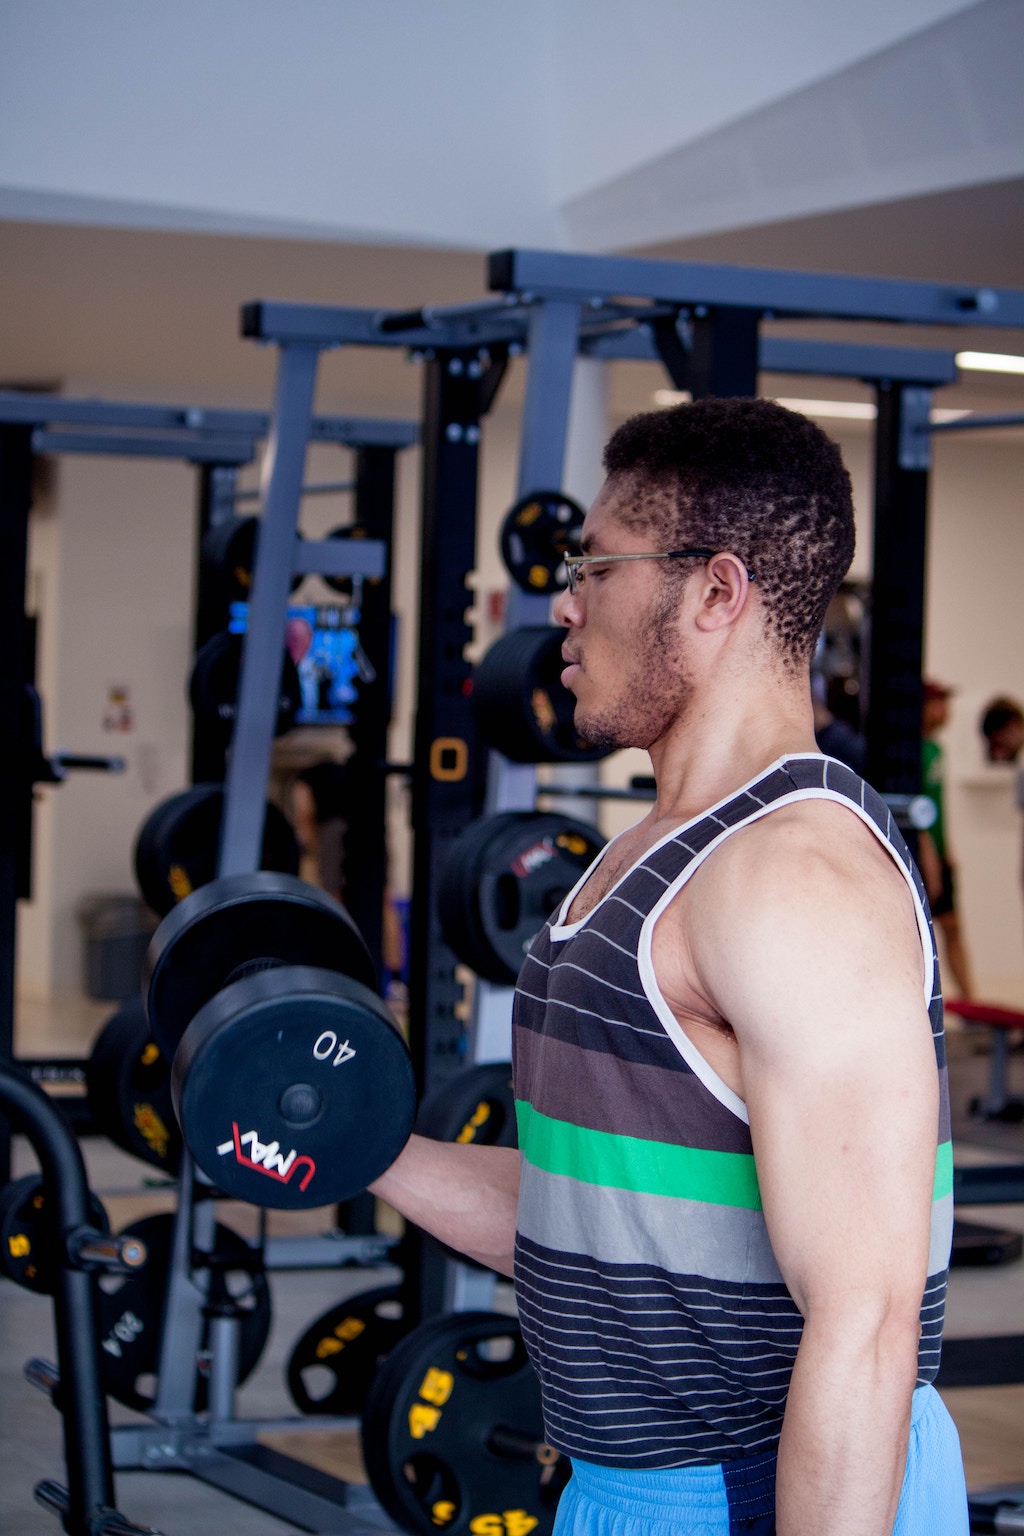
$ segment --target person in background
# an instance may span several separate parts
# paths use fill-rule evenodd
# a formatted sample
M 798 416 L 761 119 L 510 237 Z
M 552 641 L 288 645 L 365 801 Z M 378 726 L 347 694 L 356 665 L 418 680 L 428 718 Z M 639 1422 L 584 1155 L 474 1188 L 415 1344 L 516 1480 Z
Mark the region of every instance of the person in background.
M 345 904 L 345 840 L 352 792 L 347 764 L 331 760 L 322 760 L 300 769 L 291 783 L 291 816 L 301 850 L 300 876 L 325 890 L 341 903 Z M 396 980 L 403 974 L 405 943 L 401 920 L 389 890 L 385 895 L 383 918 L 383 965 L 389 976 Z
M 833 757 L 851 767 L 858 775 L 863 776 L 866 756 L 866 744 L 864 736 L 850 724 L 833 713 L 827 702 L 827 686 L 825 676 L 816 670 L 811 672 L 811 687 L 814 733 L 819 750 L 826 755 Z
M 985 707 L 979 723 L 979 728 L 986 743 L 986 754 L 988 761 L 1016 763 L 1021 749 L 1024 744 L 1024 709 L 1012 699 L 1006 696 L 998 696 Z
M 293 824 L 302 850 L 301 874 L 303 878 L 325 890 L 339 901 L 344 901 L 344 842 L 349 795 L 347 766 L 340 762 L 325 760 L 310 765 L 298 771 L 291 785 L 291 808 Z
M 928 895 L 933 921 L 942 934 L 947 967 L 962 998 L 971 998 L 974 994 L 973 981 L 956 903 L 956 871 L 949 852 L 944 812 L 945 752 L 935 735 L 948 723 L 952 688 L 936 680 L 924 679 L 922 696 L 922 791 L 935 802 L 937 817 L 931 828 L 918 833 L 918 862 Z

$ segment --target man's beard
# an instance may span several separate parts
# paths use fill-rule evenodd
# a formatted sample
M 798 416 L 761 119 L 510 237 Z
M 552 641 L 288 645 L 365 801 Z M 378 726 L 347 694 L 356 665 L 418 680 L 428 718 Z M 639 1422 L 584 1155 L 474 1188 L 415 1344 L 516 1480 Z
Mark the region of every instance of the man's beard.
M 647 617 L 636 637 L 632 665 L 618 700 L 587 715 L 577 703 L 574 719 L 576 730 L 591 746 L 603 750 L 631 747 L 649 749 L 684 714 L 693 692 L 693 684 L 686 670 L 682 642 L 676 627 L 678 615 L 678 596 L 671 592 Z

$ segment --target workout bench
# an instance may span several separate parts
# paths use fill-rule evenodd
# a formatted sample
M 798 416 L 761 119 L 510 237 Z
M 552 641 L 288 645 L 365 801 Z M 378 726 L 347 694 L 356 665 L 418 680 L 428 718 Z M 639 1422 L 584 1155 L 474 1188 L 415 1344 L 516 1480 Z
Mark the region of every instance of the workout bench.
M 960 999 L 945 1002 L 945 1011 L 968 1021 L 984 1024 L 993 1031 L 989 1082 L 987 1094 L 972 1101 L 971 1113 L 978 1118 L 1014 1123 L 1024 1120 L 1024 1098 L 1009 1095 L 1008 1088 L 1009 1031 L 1014 1030 L 1024 1032 L 1024 1013 L 993 1003 Z

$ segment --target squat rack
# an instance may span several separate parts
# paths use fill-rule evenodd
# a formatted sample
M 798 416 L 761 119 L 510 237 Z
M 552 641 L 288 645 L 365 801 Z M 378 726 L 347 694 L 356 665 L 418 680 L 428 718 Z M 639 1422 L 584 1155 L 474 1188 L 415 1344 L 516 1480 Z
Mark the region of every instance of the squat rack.
M 873 388 L 877 403 L 874 488 L 873 614 L 868 676 L 868 777 L 883 794 L 914 796 L 920 789 L 920 690 L 924 604 L 930 406 L 934 389 L 957 378 L 953 352 L 761 335 L 761 320 L 822 318 L 914 324 L 1024 326 L 1024 294 L 1017 291 L 510 249 L 490 256 L 487 271 L 492 297 L 470 303 L 397 312 L 259 300 L 242 308 L 242 335 L 279 347 L 276 421 L 295 449 L 272 468 L 267 495 L 294 501 L 301 478 L 301 448 L 320 352 L 339 346 L 401 347 L 425 364 L 418 689 L 412 786 L 414 849 L 410 947 L 410 1041 L 422 1091 L 429 1092 L 457 1073 L 467 1058 L 455 958 L 440 931 L 436 898 L 451 839 L 479 813 L 533 808 L 537 793 L 536 769 L 479 752 L 470 703 L 468 579 L 476 564 L 477 482 L 480 424 L 497 395 L 510 357 L 525 353 L 528 367 L 519 460 L 519 497 L 561 485 L 575 359 L 661 361 L 675 387 L 699 395 L 754 395 L 759 371 L 856 378 Z M 471 1052 L 475 1060 L 500 1059 L 508 1053 L 510 990 L 477 982 Z M 421 1252 L 417 1302 L 424 1316 L 469 1302 L 472 1285 L 452 1288 L 450 1267 Z M 549 622 L 549 599 L 510 588 L 507 627 Z M 259 796 L 234 800 L 250 859 L 261 833 Z
M 497 296 L 468 304 L 401 312 L 269 302 L 244 307 L 242 333 L 279 347 L 277 406 L 280 428 L 299 444 L 311 407 L 318 354 L 334 346 L 400 346 L 426 364 L 419 690 L 413 792 L 414 860 L 411 956 L 411 1032 L 422 1086 L 427 1090 L 459 1068 L 462 1031 L 451 1011 L 460 993 L 434 915 L 437 876 L 448 840 L 480 810 L 532 806 L 536 791 L 534 770 L 501 762 L 484 786 L 467 695 L 467 575 L 475 564 L 476 484 L 480 422 L 496 395 L 510 355 L 526 353 L 528 370 L 519 465 L 519 495 L 560 484 L 575 357 L 662 361 L 676 387 L 702 394 L 753 394 L 761 371 L 856 377 L 876 391 L 874 607 L 867 724 L 869 775 L 882 792 L 913 795 L 919 788 L 920 689 L 927 479 L 930 456 L 927 427 L 933 389 L 957 377 L 952 352 L 760 336 L 761 320 L 821 318 L 913 324 L 1024 326 L 1024 294 L 1011 290 L 514 250 L 490 256 L 487 283 Z M 548 600 L 511 589 L 509 626 L 548 621 Z M 294 496 L 302 467 L 280 463 L 267 493 Z M 246 797 L 255 823 L 259 798 Z M 253 845 L 260 831 L 254 823 L 246 834 Z
M 8 747 L 0 757 L 0 1061 L 13 1061 L 17 900 L 30 896 L 33 792 L 36 782 L 58 782 L 67 767 L 112 768 L 116 759 L 65 759 L 63 766 L 43 754 L 41 711 L 34 686 L 34 660 L 28 647 L 25 605 L 34 456 L 67 453 L 180 460 L 197 467 L 197 548 L 206 529 L 235 514 L 238 470 L 255 459 L 258 443 L 272 435 L 273 418 L 266 412 L 199 406 L 160 405 L 0 391 L 0 732 Z M 417 440 L 415 423 L 372 418 L 310 415 L 306 439 L 356 450 L 355 509 L 374 537 L 358 541 L 303 541 L 288 571 L 376 578 L 378 587 L 367 587 L 365 604 L 370 648 L 384 682 L 355 747 L 354 770 L 372 796 L 377 787 L 376 762 L 387 727 L 389 658 L 390 554 L 396 453 Z M 353 853 L 366 878 L 356 882 L 361 892 L 380 879 L 380 857 L 368 822 Z M 373 953 L 379 953 L 383 885 L 375 908 L 371 893 L 359 918 Z M 10 1178 L 10 1132 L 0 1116 L 0 1183 Z M 266 774 L 258 791 L 263 802 Z

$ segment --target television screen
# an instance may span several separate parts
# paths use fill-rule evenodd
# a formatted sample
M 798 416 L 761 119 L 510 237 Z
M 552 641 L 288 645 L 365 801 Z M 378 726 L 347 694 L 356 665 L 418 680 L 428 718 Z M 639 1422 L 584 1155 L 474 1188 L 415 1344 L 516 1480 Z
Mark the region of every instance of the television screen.
M 298 671 L 303 699 L 294 717 L 294 725 L 351 724 L 357 682 L 365 673 L 366 662 L 360 647 L 358 630 L 351 621 L 359 611 L 348 606 L 334 605 L 298 605 L 287 608 L 286 645 Z M 230 605 L 229 628 L 232 633 L 244 634 L 247 627 L 248 603 L 235 602 Z

